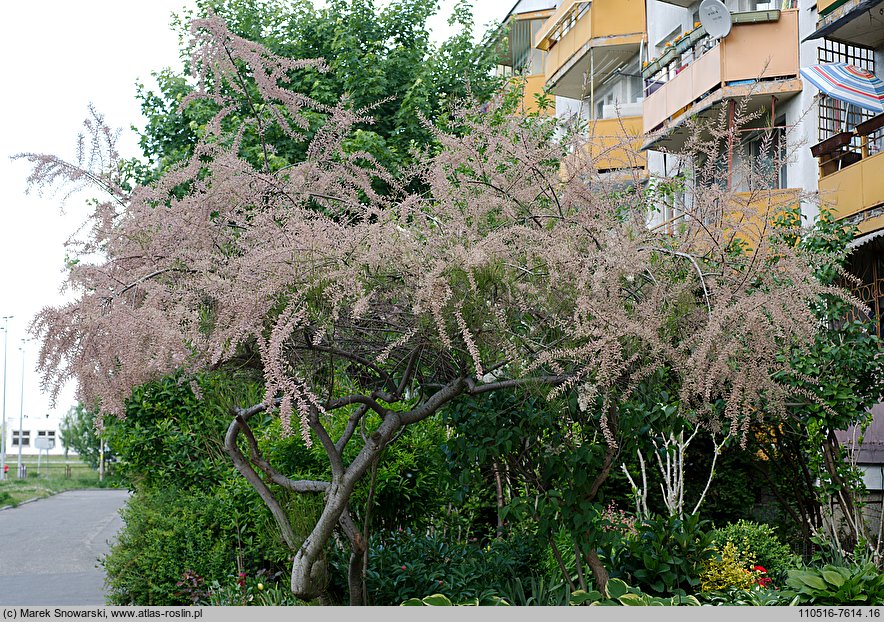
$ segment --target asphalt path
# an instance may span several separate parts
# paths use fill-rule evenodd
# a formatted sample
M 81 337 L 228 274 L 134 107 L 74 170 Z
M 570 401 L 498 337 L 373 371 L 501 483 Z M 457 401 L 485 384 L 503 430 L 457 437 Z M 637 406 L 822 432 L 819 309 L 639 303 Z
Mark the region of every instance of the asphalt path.
M 106 554 L 122 524 L 119 512 L 130 494 L 126 491 L 101 489 L 72 491 L 0 511 L 0 605 L 55 605 L 66 606 L 104 605 L 104 574 L 98 560 Z

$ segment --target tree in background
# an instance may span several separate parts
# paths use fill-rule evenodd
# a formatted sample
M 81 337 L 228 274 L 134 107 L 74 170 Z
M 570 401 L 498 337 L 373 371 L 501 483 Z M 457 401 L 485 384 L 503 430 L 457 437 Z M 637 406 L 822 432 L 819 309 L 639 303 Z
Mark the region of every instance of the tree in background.
M 785 351 L 789 367 L 794 373 L 789 380 L 803 396 L 790 404 L 790 416 L 779 425 L 757 430 L 753 445 L 765 459 L 758 469 L 770 484 L 782 507 L 801 531 L 804 547 L 827 542 L 842 554 L 854 552 L 855 547 L 879 561 L 884 554 L 880 537 L 868 532 L 861 508 L 865 491 L 862 474 L 850 456 L 872 419 L 871 408 L 883 400 L 884 361 L 880 354 L 881 342 L 869 317 L 855 318 L 858 302 L 825 293 L 813 308 L 825 330 L 818 331 L 811 348 Z M 816 277 L 823 284 L 852 286 L 854 279 L 845 275 L 844 267 L 850 252 L 849 243 L 855 237 L 855 226 L 843 226 L 830 211 L 822 210 L 812 234 L 803 237 L 800 244 L 812 253 Z M 850 430 L 855 440 L 843 445 L 836 437 L 835 432 Z
M 231 33 L 264 46 L 268 51 L 289 59 L 324 59 L 324 70 L 307 70 L 287 76 L 286 90 L 303 95 L 323 106 L 335 106 L 345 94 L 355 109 L 363 109 L 372 122 L 357 123 L 341 145 L 347 153 L 367 152 L 389 169 L 406 168 L 414 163 L 414 155 L 437 142 L 427 121 L 444 126 L 453 102 L 470 95 L 483 102 L 501 87 L 492 72 L 496 60 L 492 46 L 473 42 L 474 24 L 469 1 L 458 1 L 449 20 L 456 33 L 437 46 L 431 39 L 426 21 L 438 11 L 439 0 L 397 0 L 378 7 L 373 0 L 334 0 L 317 9 L 311 0 L 197 0 L 195 12 L 186 11 L 175 21 L 185 41 L 191 19 L 214 14 L 225 20 Z M 219 110 L 217 103 L 203 99 L 187 99 L 196 86 L 189 77 L 166 69 L 154 74 L 159 86 L 156 92 L 139 85 L 138 96 L 147 123 L 139 139 L 147 164 L 136 164 L 143 181 L 152 178 L 175 163 L 187 160 L 206 131 L 206 126 Z M 228 133 L 245 124 L 240 154 L 252 164 L 276 170 L 306 158 L 306 143 L 292 138 L 274 125 L 271 110 L 251 107 L 261 98 L 252 85 L 241 92 L 228 91 L 232 108 L 223 122 Z M 312 136 L 328 118 L 328 111 L 320 107 L 305 112 L 305 135 Z M 190 68 L 192 44 L 181 49 L 186 68 Z
M 69 410 L 61 421 L 59 429 L 60 439 L 66 454 L 70 450 L 75 451 L 84 462 L 94 469 L 100 469 L 102 461 L 108 461 L 113 459 L 112 450 L 101 436 L 95 426 L 96 420 L 96 413 L 85 408 L 81 403 Z
M 235 466 L 267 505 L 292 556 L 291 589 L 301 599 L 323 598 L 327 588 L 326 546 L 337 529 L 350 545 L 350 603 L 362 603 L 366 539 L 349 506 L 355 486 L 406 429 L 465 397 L 529 388 L 550 399 L 574 395 L 577 408 L 560 416 L 590 423 L 598 432 L 582 441 L 594 456 L 581 502 L 591 503 L 617 463 L 621 437 L 631 425 L 623 406 L 655 373 L 664 372 L 684 414 L 699 424 L 741 435 L 761 412 L 784 416 L 791 388 L 777 379 L 783 344 L 809 344 L 818 326 L 810 304 L 824 290 L 815 279 L 809 259 L 777 229 L 747 227 L 747 212 L 757 208 L 715 185 L 698 185 L 681 234 L 671 237 L 645 227 L 649 199 L 576 162 L 560 167 L 569 145 L 552 142 L 556 120 L 512 116 L 498 101 L 485 111 L 454 109 L 449 132 L 427 126 L 438 146 L 416 157 L 417 170 L 392 172 L 370 151 L 354 151 L 347 141 L 373 118 L 348 97 L 331 107 L 288 88 L 290 81 L 326 70 L 323 61 L 294 60 L 232 33 L 220 18 L 196 20 L 193 64 L 199 88 L 182 102 L 209 101 L 216 109 L 190 159 L 170 168 L 155 183 L 126 191 L 113 155 L 112 133 L 99 126 L 92 160 L 106 169 L 33 154 L 35 185 L 96 178 L 112 197 L 97 206 L 80 263 L 71 268 L 68 285 L 79 295 L 71 304 L 42 311 L 33 329 L 44 340 L 39 361 L 47 385 L 56 388 L 76 377 L 84 404 L 119 415 L 133 389 L 167 374 L 246 366 L 261 370 L 264 399 L 234 407 L 224 445 Z M 299 436 L 305 447 L 320 446 L 329 471 L 326 479 L 304 479 L 276 468 L 254 428 L 277 420 L 283 436 Z M 279 498 L 292 493 L 318 498 L 319 511 L 305 538 L 297 533 Z M 303 160 L 276 167 L 272 136 L 305 143 Z M 608 578 L 597 552 L 598 533 L 588 526 L 582 546 L 599 588 Z M 250 123 L 228 123 L 246 101 Z M 261 161 L 243 151 L 252 132 Z M 324 125 L 313 131 L 314 111 L 324 114 Z M 84 254 L 100 250 L 102 259 L 88 261 Z

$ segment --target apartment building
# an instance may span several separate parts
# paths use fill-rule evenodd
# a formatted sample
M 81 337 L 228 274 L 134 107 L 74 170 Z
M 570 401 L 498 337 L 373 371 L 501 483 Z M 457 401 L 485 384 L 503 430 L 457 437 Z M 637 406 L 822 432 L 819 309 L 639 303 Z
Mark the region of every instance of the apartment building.
M 884 310 L 884 115 L 826 95 L 800 72 L 814 65 L 843 62 L 879 76 L 884 75 L 884 0 L 723 0 L 730 13 L 731 28 L 725 37 L 710 36 L 700 19 L 700 0 L 560 0 L 556 2 L 518 2 L 506 19 L 521 19 L 531 5 L 542 4 L 542 12 L 530 15 L 533 50 L 520 53 L 532 56 L 530 82 L 534 91 L 543 83 L 556 97 L 556 114 L 583 114 L 592 135 L 593 164 L 601 174 L 629 170 L 634 184 L 684 165 L 669 152 L 677 152 L 694 129 L 688 120 L 732 118 L 739 101 L 754 118 L 740 133 L 722 165 L 722 181 L 735 191 L 750 193 L 746 179 L 732 173 L 745 161 L 779 161 L 784 153 L 787 161 L 769 176 L 767 200 L 793 201 L 798 189 L 820 192 L 822 201 L 833 209 L 837 218 L 858 225 L 850 262 L 851 271 L 863 281 L 856 293 L 868 304 L 880 335 Z M 876 422 L 868 432 L 859 460 L 867 462 L 867 482 L 872 489 L 884 490 L 884 407 L 876 408 Z M 677 220 L 680 214 L 664 211 L 649 217 L 649 226 L 665 226 Z M 802 203 L 802 218 L 810 224 L 819 215 L 816 206 Z M 605 150 L 609 140 L 622 144 L 625 136 L 632 149 Z
M 581 114 L 587 120 L 594 148 L 606 154 L 593 162 L 600 172 L 645 170 L 645 179 L 680 165 L 670 153 L 678 150 L 688 136 L 688 119 L 721 118 L 740 102 L 755 119 L 741 134 L 728 159 L 725 182 L 738 192 L 751 190 L 730 174 L 743 160 L 765 158 L 764 149 L 789 156 L 770 180 L 787 202 L 795 189 L 818 190 L 840 219 L 856 223 L 859 229 L 852 260 L 853 271 L 865 281 L 860 293 L 878 319 L 884 310 L 884 175 L 884 116 L 826 95 L 800 75 L 802 67 L 843 61 L 873 74 L 884 66 L 884 0 L 723 0 L 731 14 L 732 27 L 726 37 L 711 37 L 699 20 L 700 0 L 520 0 L 507 15 L 510 45 L 500 71 L 526 76 L 525 111 L 534 109 L 535 96 L 545 85 L 555 97 L 556 115 Z M 605 151 L 606 141 L 622 143 L 625 136 L 634 149 Z M 815 206 L 801 205 L 806 223 L 819 216 Z M 678 215 L 660 213 L 653 225 Z

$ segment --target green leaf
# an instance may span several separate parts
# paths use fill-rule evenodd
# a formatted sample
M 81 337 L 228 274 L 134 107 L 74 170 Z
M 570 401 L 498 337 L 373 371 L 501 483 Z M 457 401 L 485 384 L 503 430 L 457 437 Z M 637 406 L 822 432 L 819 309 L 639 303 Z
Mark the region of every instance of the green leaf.
M 643 606 L 646 604 L 644 599 L 640 596 L 636 594 L 627 593 L 617 597 L 620 603 L 625 606 Z
M 430 606 L 452 606 L 452 603 L 450 599 L 444 595 L 440 594 L 433 594 L 422 599 L 423 604 Z
M 478 605 L 483 606 L 510 606 L 510 603 L 504 599 L 494 595 L 490 595 L 482 598 Z
M 807 586 L 819 590 L 826 590 L 827 588 L 826 583 L 817 575 L 813 573 L 800 571 L 791 571 L 789 574 L 789 578 L 788 582 L 795 582 L 794 587 L 800 588 Z
M 570 601 L 570 605 L 580 605 L 586 602 L 592 602 L 600 600 L 603 595 L 599 592 L 594 590 L 589 592 L 582 590 L 577 590 L 571 594 Z
M 617 599 L 627 593 L 629 586 L 623 581 L 617 578 L 613 578 L 608 581 L 606 589 L 607 593 L 610 598 Z
M 839 573 L 832 570 L 825 570 L 825 569 L 821 571 L 822 576 L 828 583 L 837 587 L 841 587 L 844 583 L 844 578 Z

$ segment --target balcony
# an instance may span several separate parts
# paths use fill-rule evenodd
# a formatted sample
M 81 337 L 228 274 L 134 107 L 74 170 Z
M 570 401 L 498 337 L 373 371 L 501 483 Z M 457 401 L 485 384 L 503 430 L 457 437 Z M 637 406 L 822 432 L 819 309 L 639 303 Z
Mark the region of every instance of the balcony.
M 642 41 L 646 40 L 645 27 L 645 0 L 594 0 L 590 2 L 574 0 L 565 0 L 556 12 L 546 22 L 535 40 L 536 47 L 547 52 L 545 67 L 547 82 L 554 94 L 582 100 L 594 88 L 598 88 L 602 81 L 638 54 Z
M 816 31 L 806 38 L 815 39 L 825 37 L 834 40 L 876 48 L 884 44 L 884 30 L 881 26 L 882 16 L 884 12 L 884 0 L 817 0 L 817 10 L 819 18 Z
M 772 98 L 781 101 L 797 94 L 803 88 L 799 74 L 798 10 L 771 10 L 733 14 L 734 24 L 730 34 L 717 42 L 709 39 L 701 26 L 668 49 L 666 53 L 643 70 L 646 79 L 659 85 L 644 99 L 644 132 L 662 131 L 660 135 L 643 147 L 648 148 L 661 142 L 672 149 L 681 138 L 677 131 L 684 120 L 696 114 L 707 115 L 716 113 L 717 104 L 729 99 L 750 97 L 750 109 L 770 105 Z
M 819 188 L 822 200 L 831 206 L 837 219 L 857 225 L 859 234 L 866 234 L 884 228 L 884 113 L 857 126 L 854 130 L 838 134 L 812 147 L 812 154 L 819 159 L 820 167 Z
M 824 201 L 829 201 L 834 210 L 837 218 L 857 225 L 860 235 L 884 228 L 884 164 L 884 152 L 862 160 L 824 178 L 819 180 L 819 189 Z

